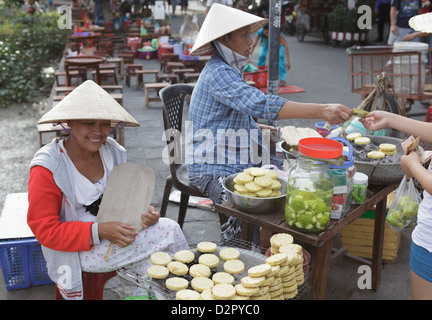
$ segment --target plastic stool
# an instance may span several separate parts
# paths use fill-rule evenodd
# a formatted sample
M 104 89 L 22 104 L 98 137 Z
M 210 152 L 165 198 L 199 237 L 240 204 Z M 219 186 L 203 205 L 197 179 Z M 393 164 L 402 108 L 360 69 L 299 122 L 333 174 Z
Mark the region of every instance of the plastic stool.
M 432 122 L 432 107 L 431 105 L 428 109 L 426 116 L 425 122 Z
M 98 273 L 82 272 L 83 292 L 84 297 L 82 298 L 85 300 L 103 300 L 103 292 L 106 282 L 113 277 L 117 275 L 115 269 L 114 271 L 103 273 Z M 56 300 L 62 300 L 62 296 L 56 286 Z

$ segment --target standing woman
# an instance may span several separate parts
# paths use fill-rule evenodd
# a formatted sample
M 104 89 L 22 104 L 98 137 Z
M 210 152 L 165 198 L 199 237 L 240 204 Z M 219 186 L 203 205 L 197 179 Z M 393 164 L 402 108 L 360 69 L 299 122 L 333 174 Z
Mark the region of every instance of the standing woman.
M 133 263 L 138 263 L 147 258 L 155 251 L 163 251 L 172 254 L 181 249 L 188 248 L 185 238 L 178 224 L 170 219 L 162 218 L 157 210 L 150 206 L 147 212 L 141 214 L 143 230 L 136 232 L 132 226 L 119 222 L 97 223 L 97 216 L 99 207 L 111 170 L 117 165 L 126 162 L 126 150 L 109 136 L 112 127 L 118 125 L 139 126 L 138 122 L 104 90 L 90 79 L 75 89 L 57 105 L 42 117 L 39 123 L 48 123 L 67 124 L 69 133 L 65 139 L 55 140 L 40 149 L 31 161 L 28 188 L 29 205 L 27 221 L 37 240 L 41 243 L 50 278 L 55 282 L 59 291 L 65 299 L 83 299 L 81 272 L 108 272 Z M 111 242 L 115 244 L 108 261 L 103 259 L 108 247 Z M 71 283 L 63 283 L 65 269 L 69 272 Z
M 280 34 L 279 57 L 279 78 L 281 87 L 286 86 L 286 80 L 287 70 L 289 70 L 291 66 L 290 61 L 288 46 L 283 34 Z M 269 27 L 268 22 L 264 27 L 257 32 L 252 44 L 252 54 L 259 40 L 261 40 L 260 52 L 258 59 L 257 66 L 262 66 L 266 65 L 267 56 L 269 47 Z

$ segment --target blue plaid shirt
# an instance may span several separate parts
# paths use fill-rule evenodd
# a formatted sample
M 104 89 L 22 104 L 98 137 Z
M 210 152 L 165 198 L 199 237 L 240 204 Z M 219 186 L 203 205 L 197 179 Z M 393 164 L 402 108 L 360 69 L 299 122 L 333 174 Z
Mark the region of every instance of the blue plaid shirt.
M 187 144 L 186 157 L 188 173 L 191 177 L 207 175 L 229 175 L 258 164 L 252 156 L 252 152 L 258 152 L 256 146 L 261 152 L 262 142 L 261 131 L 252 117 L 277 121 L 280 108 L 288 101 L 284 98 L 274 95 L 266 95 L 262 91 L 247 84 L 238 70 L 229 66 L 216 50 L 212 58 L 207 63 L 201 74 L 193 92 L 190 103 L 189 120 L 186 133 Z

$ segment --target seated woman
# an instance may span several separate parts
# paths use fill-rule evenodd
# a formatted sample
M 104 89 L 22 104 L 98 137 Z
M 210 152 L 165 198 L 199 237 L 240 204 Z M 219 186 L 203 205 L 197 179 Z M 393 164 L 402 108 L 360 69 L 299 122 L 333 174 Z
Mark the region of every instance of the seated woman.
M 97 216 L 100 202 L 105 189 L 110 172 L 116 165 L 126 162 L 126 150 L 108 135 L 113 125 L 139 126 L 138 122 L 101 87 L 89 80 L 85 82 L 68 95 L 56 106 L 43 116 L 39 123 L 48 123 L 67 124 L 69 133 L 65 139 L 55 140 L 40 149 L 31 161 L 28 188 L 29 195 L 28 224 L 41 245 L 48 269 L 48 273 L 65 299 L 83 299 L 81 272 L 108 272 L 133 263 L 137 265 L 156 251 L 163 251 L 173 254 L 179 250 L 188 248 L 184 235 L 178 224 L 168 218 L 160 218 L 160 214 L 151 206 L 141 217 L 143 230 L 136 232 L 132 226 L 119 222 L 97 223 Z M 103 260 L 110 242 L 115 244 L 108 261 Z

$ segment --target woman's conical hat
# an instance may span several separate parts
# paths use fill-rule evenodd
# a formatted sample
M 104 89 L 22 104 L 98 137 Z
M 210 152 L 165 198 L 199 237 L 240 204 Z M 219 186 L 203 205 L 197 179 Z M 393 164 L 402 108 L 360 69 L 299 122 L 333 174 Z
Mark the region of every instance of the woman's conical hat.
M 112 126 L 120 125 L 127 126 L 139 126 L 140 124 L 108 93 L 101 87 L 91 80 L 87 80 L 75 89 L 65 97 L 39 120 L 38 124 L 49 123 L 63 123 L 69 120 L 82 120 L 86 119 L 103 120 L 110 120 Z
M 251 26 L 251 32 L 256 32 L 268 22 L 268 20 L 246 12 L 220 4 L 214 3 L 211 7 L 205 19 L 197 36 L 190 54 L 191 56 L 210 53 L 213 49 L 211 42 L 231 32 L 249 25 Z
M 413 17 L 409 20 L 409 26 L 413 29 L 417 31 L 423 32 L 432 33 L 432 13 L 426 13 L 418 15 L 417 15 Z

